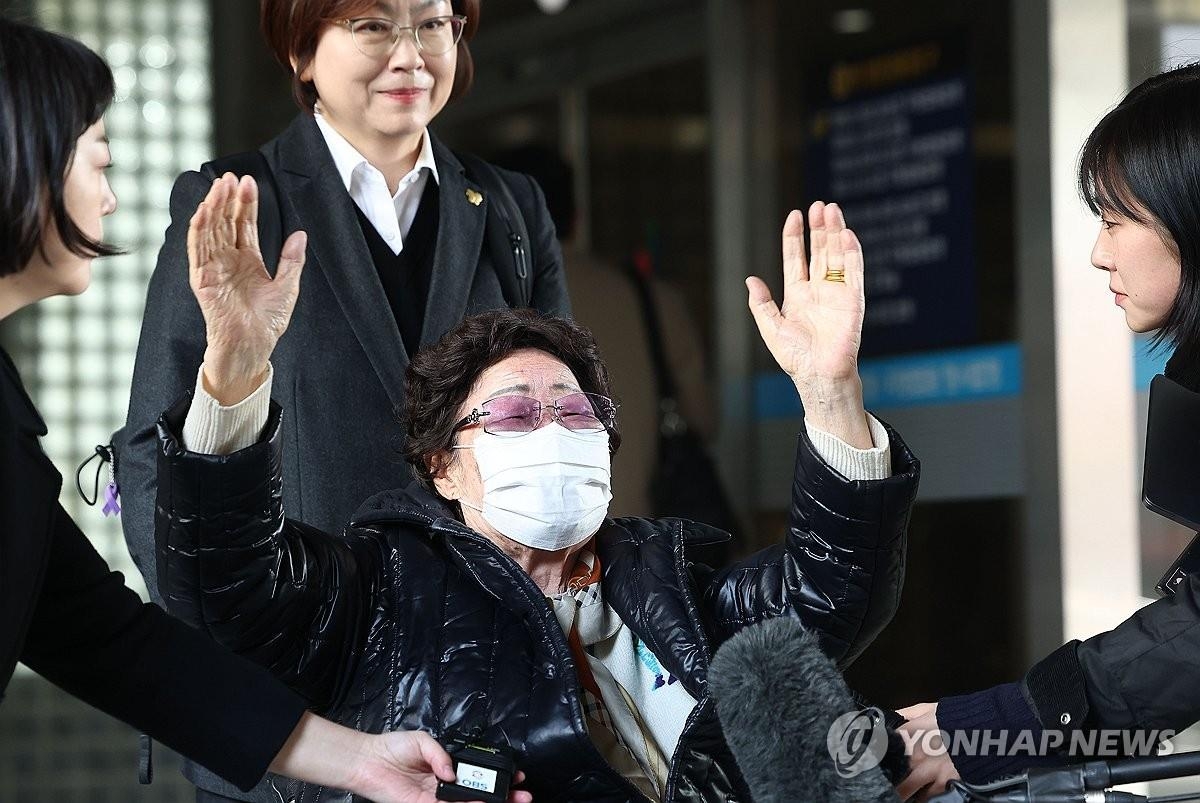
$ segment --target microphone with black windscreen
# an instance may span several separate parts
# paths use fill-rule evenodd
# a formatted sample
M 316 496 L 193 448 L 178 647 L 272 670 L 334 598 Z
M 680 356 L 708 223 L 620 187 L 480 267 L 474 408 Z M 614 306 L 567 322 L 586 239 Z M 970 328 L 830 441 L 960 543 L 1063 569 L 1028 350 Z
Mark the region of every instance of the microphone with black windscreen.
M 838 670 L 823 652 L 816 637 L 791 618 L 779 618 L 742 629 L 719 649 L 710 666 L 709 685 L 726 738 L 753 796 L 753 803 L 791 803 L 813 801 L 840 803 L 898 803 L 899 799 L 879 767 L 888 746 L 887 730 L 877 709 L 859 710 Z

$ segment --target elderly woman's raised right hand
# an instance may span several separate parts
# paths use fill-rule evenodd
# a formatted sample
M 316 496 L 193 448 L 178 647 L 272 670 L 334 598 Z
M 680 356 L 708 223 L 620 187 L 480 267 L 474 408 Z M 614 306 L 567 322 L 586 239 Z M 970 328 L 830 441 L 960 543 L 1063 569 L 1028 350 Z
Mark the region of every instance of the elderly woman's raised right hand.
M 216 181 L 190 221 L 187 242 L 190 282 L 206 323 L 207 346 L 204 358 L 204 387 L 221 405 L 233 405 L 251 394 L 264 380 L 270 356 L 287 327 L 298 296 L 300 278 L 305 259 L 306 233 L 294 232 L 283 245 L 275 278 L 268 274 L 259 247 L 257 222 L 258 190 L 253 178 L 227 173 Z
M 783 271 L 783 301 L 777 306 L 767 285 L 758 277 L 747 277 L 748 304 L 766 346 L 797 387 L 808 423 L 861 450 L 873 445 L 863 403 L 861 382 L 857 369 L 865 307 L 862 248 L 855 234 L 847 227 L 839 206 L 818 201 L 811 205 L 808 216 L 811 233 L 811 263 L 805 254 L 803 214 L 792 210 L 782 231 Z

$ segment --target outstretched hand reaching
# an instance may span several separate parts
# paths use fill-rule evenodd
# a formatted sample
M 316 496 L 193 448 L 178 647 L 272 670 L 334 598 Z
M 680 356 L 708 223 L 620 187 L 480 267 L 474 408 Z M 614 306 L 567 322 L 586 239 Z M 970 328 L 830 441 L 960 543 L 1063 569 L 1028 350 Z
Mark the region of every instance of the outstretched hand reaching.
M 858 448 L 871 448 L 872 441 L 863 406 L 861 381 L 858 374 L 858 358 L 864 314 L 863 253 L 855 233 L 846 228 L 842 212 L 836 204 L 812 203 L 808 216 L 811 233 L 811 265 L 806 256 L 804 241 L 804 216 L 797 210 L 791 211 L 784 225 L 782 239 L 784 281 L 782 306 L 776 304 L 767 285 L 757 277 L 748 277 L 749 305 L 761 336 L 780 367 L 791 377 L 801 397 L 808 423 Z
M 216 181 L 190 221 L 187 242 L 190 284 L 200 306 L 206 325 L 207 347 L 204 359 L 204 378 L 207 390 L 222 404 L 231 405 L 247 397 L 263 380 L 272 351 L 287 327 L 298 296 L 300 278 L 305 259 L 306 233 L 294 232 L 283 245 L 275 278 L 268 274 L 259 247 L 257 222 L 259 189 L 253 179 L 227 173 Z
M 378 734 L 367 734 L 323 719 L 310 712 L 304 712 L 290 736 L 271 763 L 270 771 L 320 786 L 349 790 L 376 803 L 436 803 L 436 792 L 439 781 L 455 781 L 456 774 L 451 757 L 432 736 L 424 732 L 403 730 Z M 532 795 L 527 791 L 511 789 L 506 803 L 531 803 Z M 515 785 L 523 782 L 525 773 L 517 771 L 513 779 Z
M 451 759 L 442 746 L 428 734 L 420 731 L 399 731 L 371 737 L 377 759 L 365 785 L 367 789 L 355 788 L 378 803 L 437 803 L 436 792 L 438 780 L 453 781 L 456 776 Z M 531 803 L 532 795 L 526 791 L 512 790 L 507 803 Z M 514 784 L 524 781 L 524 773 L 517 771 Z

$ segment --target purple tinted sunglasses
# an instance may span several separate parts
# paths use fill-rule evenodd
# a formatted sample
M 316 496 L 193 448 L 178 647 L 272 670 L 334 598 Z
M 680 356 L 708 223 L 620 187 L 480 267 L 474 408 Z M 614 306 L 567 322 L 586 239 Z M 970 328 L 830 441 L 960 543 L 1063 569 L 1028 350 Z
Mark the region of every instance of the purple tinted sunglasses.
M 453 431 L 480 423 L 486 433 L 501 436 L 511 436 L 529 433 L 541 427 L 543 410 L 549 410 L 553 421 L 557 421 L 566 429 L 577 432 L 597 432 L 615 427 L 616 404 L 608 397 L 593 393 L 575 392 L 559 398 L 546 405 L 533 398 L 520 395 L 502 395 L 483 402 L 455 425 Z

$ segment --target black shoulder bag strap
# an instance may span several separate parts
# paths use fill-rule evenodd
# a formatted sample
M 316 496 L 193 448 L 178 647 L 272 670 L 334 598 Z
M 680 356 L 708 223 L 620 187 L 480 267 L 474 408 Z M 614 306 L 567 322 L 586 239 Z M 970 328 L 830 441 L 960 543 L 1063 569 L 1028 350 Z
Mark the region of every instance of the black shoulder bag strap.
M 637 268 L 633 267 L 630 272 L 638 292 L 648 337 L 648 343 L 654 369 L 659 406 L 659 418 L 661 434 L 668 435 L 678 434 L 689 429 L 678 409 L 677 391 L 673 375 L 666 357 L 659 317 L 650 282 Z
M 512 271 L 496 270 L 505 300 L 511 308 L 530 307 L 532 300 L 532 276 L 529 263 L 529 235 L 523 215 L 508 185 L 491 164 L 471 154 L 455 154 L 467 169 L 467 174 L 492 196 L 488 205 L 489 211 L 494 210 L 507 236 L 507 248 L 512 256 Z M 493 238 L 500 233 L 500 227 L 490 227 L 494 233 Z M 505 250 L 502 244 L 499 250 Z
M 253 150 L 224 157 L 207 163 L 201 171 L 214 179 L 229 171 L 240 177 L 246 175 L 253 176 L 258 186 L 259 194 L 258 224 L 260 248 L 265 264 L 270 274 L 274 277 L 284 240 L 280 199 L 272 169 L 261 151 Z

